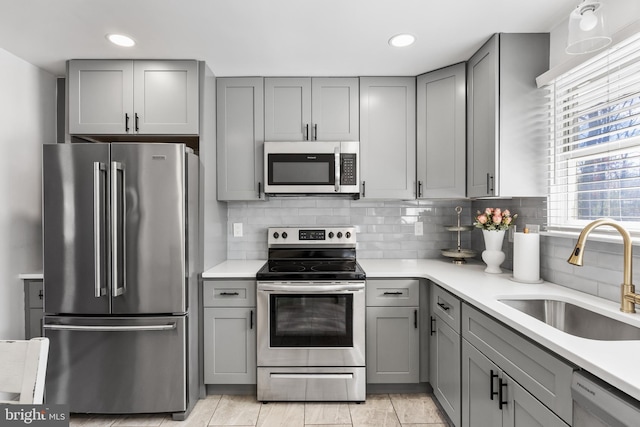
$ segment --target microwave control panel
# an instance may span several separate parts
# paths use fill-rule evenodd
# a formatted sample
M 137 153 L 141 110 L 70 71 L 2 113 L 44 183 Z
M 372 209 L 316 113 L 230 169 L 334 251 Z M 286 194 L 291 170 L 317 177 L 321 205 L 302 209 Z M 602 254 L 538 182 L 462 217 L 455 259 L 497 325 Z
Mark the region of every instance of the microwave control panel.
M 340 185 L 357 185 L 357 175 L 356 154 L 345 153 L 340 155 L 341 159 L 340 181 Z

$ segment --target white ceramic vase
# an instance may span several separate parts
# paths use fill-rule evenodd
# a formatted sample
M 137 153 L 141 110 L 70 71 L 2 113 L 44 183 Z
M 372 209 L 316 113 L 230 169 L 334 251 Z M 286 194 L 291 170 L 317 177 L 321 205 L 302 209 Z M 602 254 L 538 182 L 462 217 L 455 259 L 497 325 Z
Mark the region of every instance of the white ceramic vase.
M 482 230 L 485 244 L 485 249 L 482 253 L 482 258 L 487 266 L 484 271 L 487 273 L 502 273 L 500 266 L 504 261 L 506 256 L 502 250 L 502 246 L 505 232 L 505 230 Z

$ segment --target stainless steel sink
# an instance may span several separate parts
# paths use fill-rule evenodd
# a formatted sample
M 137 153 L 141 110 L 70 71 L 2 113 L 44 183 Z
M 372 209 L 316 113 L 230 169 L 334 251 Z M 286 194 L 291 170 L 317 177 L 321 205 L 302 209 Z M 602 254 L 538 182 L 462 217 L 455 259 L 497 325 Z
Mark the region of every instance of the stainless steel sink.
M 588 339 L 609 341 L 626 340 L 640 340 L 640 328 L 628 324 L 611 318 L 604 315 L 568 302 L 546 299 L 499 299 L 499 301 L 562 331 L 572 335 Z

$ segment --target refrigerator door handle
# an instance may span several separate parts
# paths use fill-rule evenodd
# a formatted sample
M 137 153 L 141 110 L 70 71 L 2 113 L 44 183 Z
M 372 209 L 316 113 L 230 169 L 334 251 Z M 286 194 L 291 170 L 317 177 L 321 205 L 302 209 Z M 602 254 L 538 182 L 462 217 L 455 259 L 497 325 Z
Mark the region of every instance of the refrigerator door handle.
M 106 187 L 106 182 L 100 180 L 106 171 L 106 165 L 100 162 L 93 162 L 94 206 L 94 281 L 94 296 L 99 299 L 107 290 L 102 287 L 102 261 L 105 255 L 103 251 L 103 243 L 101 238 L 104 225 L 101 220 L 101 214 L 104 208 L 103 203 L 104 191 Z
M 106 332 L 133 331 L 164 331 L 176 329 L 176 323 L 169 323 L 171 324 L 153 325 L 129 326 L 124 325 L 120 326 L 103 326 L 81 325 L 76 326 L 72 325 L 45 324 L 43 329 L 56 330 L 79 331 Z
M 114 298 L 124 294 L 126 291 L 126 222 L 125 216 L 126 210 L 126 201 L 124 193 L 125 183 L 125 172 L 124 165 L 120 162 L 111 162 L 111 202 L 112 212 L 111 216 L 112 224 L 112 276 L 113 296 Z M 121 176 L 120 185 L 118 185 L 118 171 Z M 120 254 L 120 244 L 123 246 Z M 121 280 L 123 286 L 118 286 Z M 120 270 L 123 274 L 120 278 Z

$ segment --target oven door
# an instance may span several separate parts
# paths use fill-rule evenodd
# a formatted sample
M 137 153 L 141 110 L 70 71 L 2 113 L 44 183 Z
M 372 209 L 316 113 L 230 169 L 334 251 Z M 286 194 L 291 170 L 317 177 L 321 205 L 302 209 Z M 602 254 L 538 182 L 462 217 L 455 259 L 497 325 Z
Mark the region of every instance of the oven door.
M 287 283 L 259 282 L 257 294 L 257 324 L 258 366 L 365 366 L 365 307 L 364 282 L 350 282 L 326 284 L 315 282 L 301 282 Z

